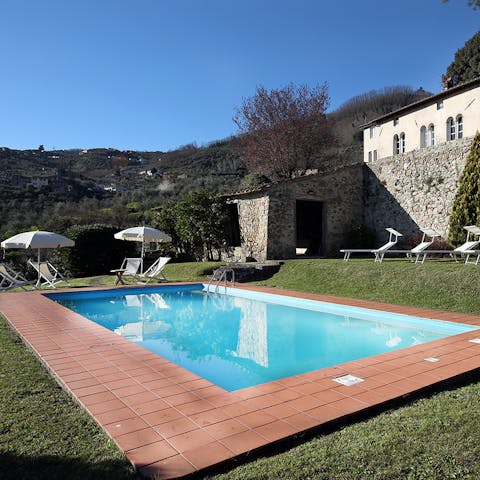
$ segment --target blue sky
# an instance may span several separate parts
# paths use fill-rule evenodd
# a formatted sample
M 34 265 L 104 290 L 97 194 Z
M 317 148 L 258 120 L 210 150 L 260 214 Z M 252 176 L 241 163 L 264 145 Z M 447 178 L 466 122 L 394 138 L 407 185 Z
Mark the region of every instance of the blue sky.
M 232 120 L 234 109 L 261 84 L 269 88 L 279 88 L 290 82 L 312 86 L 328 82 L 332 110 L 354 96 L 371 90 L 394 85 L 420 86 L 435 93 L 441 90 L 440 78 L 457 50 L 480 29 L 480 12 L 468 8 L 466 0 L 451 0 L 445 4 L 438 0 L 69 0 L 0 0 L 0 145 L 12 148 L 34 148 L 43 143 L 47 149 L 108 147 L 142 150 L 169 150 L 191 142 L 202 144 L 234 134 L 236 130 Z

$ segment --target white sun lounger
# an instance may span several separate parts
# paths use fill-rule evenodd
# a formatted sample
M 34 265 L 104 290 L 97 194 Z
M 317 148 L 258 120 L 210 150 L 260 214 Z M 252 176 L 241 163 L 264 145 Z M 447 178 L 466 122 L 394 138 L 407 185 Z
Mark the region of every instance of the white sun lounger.
M 166 265 L 171 259 L 170 257 L 159 257 L 144 273 L 137 276 L 146 283 L 149 283 L 154 280 L 167 280 L 163 273 L 163 271 Z
M 399 254 L 405 254 L 409 257 L 416 263 L 424 263 L 426 257 L 431 251 L 426 252 L 427 248 L 433 244 L 436 236 L 437 237 L 441 235 L 431 228 L 421 228 L 423 235 L 420 243 L 413 248 L 409 250 L 390 250 L 386 253 Z
M 30 259 L 28 263 L 38 274 L 38 279 L 36 283 L 36 287 L 40 288 L 43 286 L 49 286 L 56 289 L 56 286 L 59 282 L 64 281 L 68 284 L 68 279 L 59 272 L 50 262 L 46 261 L 37 262 Z
M 471 240 L 471 236 L 474 235 L 480 236 L 480 228 L 474 225 L 473 225 L 463 227 L 467 232 L 467 237 L 465 242 L 461 245 L 452 250 L 424 250 L 421 254 L 423 257 L 422 263 L 425 261 L 429 254 L 450 254 L 457 262 L 460 258 L 464 259 L 464 263 L 478 264 L 480 257 L 480 251 L 474 249 L 475 247 L 480 244 L 480 237 L 475 240 Z M 470 256 L 476 255 L 476 261 L 469 261 Z
M 14 270 L 11 266 L 4 262 L 0 262 L 0 291 L 8 290 L 16 287 L 20 287 L 21 289 L 26 290 L 25 286 L 34 283 L 29 281 L 19 273 Z
M 394 229 L 389 227 L 385 229 L 389 232 L 389 241 L 382 246 L 376 249 L 341 249 L 339 252 L 344 253 L 344 261 L 349 261 L 351 253 L 372 253 L 375 257 L 374 262 L 382 262 L 384 257 L 385 253 L 389 250 L 398 242 L 398 238 L 404 235 Z

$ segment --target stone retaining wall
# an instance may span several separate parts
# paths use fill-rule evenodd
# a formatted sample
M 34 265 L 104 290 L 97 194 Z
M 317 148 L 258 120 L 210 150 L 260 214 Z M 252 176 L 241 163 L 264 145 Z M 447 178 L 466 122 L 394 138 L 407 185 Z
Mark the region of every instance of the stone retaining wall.
M 385 227 L 392 227 L 404 234 L 405 238 L 418 234 L 418 227 L 431 227 L 438 231 L 444 239 L 448 239 L 448 226 L 460 175 L 463 170 L 472 141 L 472 137 L 461 140 L 453 141 L 440 145 L 386 158 L 367 164 L 365 171 L 365 224 L 373 230 L 379 241 L 386 238 Z

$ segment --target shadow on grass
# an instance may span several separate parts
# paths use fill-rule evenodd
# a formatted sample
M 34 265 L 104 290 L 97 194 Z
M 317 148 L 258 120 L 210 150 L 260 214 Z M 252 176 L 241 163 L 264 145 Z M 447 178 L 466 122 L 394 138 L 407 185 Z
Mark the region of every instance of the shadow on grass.
M 0 453 L 0 477 L 3 480 L 44 480 L 66 480 L 86 480 L 95 479 L 136 480 L 140 478 L 126 461 L 118 460 L 106 460 L 102 462 L 94 463 L 89 463 L 82 459 L 51 456 L 23 456 L 10 453 Z

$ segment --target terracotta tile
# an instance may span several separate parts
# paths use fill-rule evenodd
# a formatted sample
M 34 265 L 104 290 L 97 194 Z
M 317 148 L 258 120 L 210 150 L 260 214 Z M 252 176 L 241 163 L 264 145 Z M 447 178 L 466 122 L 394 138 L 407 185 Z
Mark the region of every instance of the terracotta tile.
M 328 390 L 323 390 L 320 392 L 314 395 L 314 396 L 324 404 L 331 403 L 331 402 L 345 398 L 345 395 L 341 393 L 336 389 L 338 388 L 332 388 Z
M 89 406 L 93 405 L 97 403 L 103 403 L 105 402 L 114 400 L 118 400 L 118 399 L 114 394 L 109 391 L 104 391 L 104 392 L 92 394 L 85 396 L 81 397 L 81 401 L 84 405 Z
M 131 385 L 124 387 L 117 388 L 113 390 L 115 394 L 117 396 L 122 398 L 141 393 L 145 393 L 149 390 L 147 390 L 140 385 L 136 384 L 137 385 Z
M 330 404 L 338 409 L 343 413 L 347 414 L 352 413 L 366 409 L 370 406 L 366 403 L 361 401 L 354 398 L 343 398 L 345 399 L 338 400 Z
M 157 399 L 149 401 L 145 403 L 142 403 L 138 405 L 132 405 L 131 407 L 137 414 L 142 415 L 162 410 L 171 407 L 167 403 L 162 400 L 157 398 Z
M 209 425 L 228 419 L 230 417 L 223 410 L 219 408 L 214 409 L 194 414 L 190 414 L 189 417 L 192 420 L 198 425 L 202 427 Z
M 154 477 L 157 479 L 164 479 L 179 478 L 185 476 L 194 472 L 197 469 L 180 454 L 169 457 L 162 461 L 153 463 L 139 469 L 140 473 L 145 477 Z
M 282 419 L 298 413 L 298 409 L 292 407 L 284 403 L 270 407 L 266 409 L 259 411 L 259 413 L 265 413 L 272 416 L 276 417 L 278 419 Z
M 223 411 L 227 413 L 229 416 L 233 417 L 249 413 L 258 410 L 255 405 L 251 403 L 247 403 L 246 401 L 242 401 L 223 406 Z
M 93 404 L 87 407 L 91 414 L 96 415 L 110 411 L 120 409 L 125 407 L 124 403 L 117 399 L 112 400 Z
M 208 398 L 209 403 L 210 403 L 218 407 L 222 407 L 236 403 L 240 402 L 241 400 L 240 398 L 233 394 L 229 393 L 224 393 L 222 394 L 216 395 Z
M 122 402 L 123 401 L 129 406 L 133 408 L 139 405 L 158 400 L 157 396 L 151 392 L 147 391 L 139 393 L 132 395 L 127 396 L 122 398 Z
M 103 385 L 99 384 L 96 384 L 96 385 L 79 388 L 72 389 L 77 397 L 80 398 L 86 396 L 93 395 L 91 394 L 106 392 L 107 388 Z
M 176 406 L 177 409 L 186 415 L 190 415 L 210 410 L 216 408 L 212 404 L 207 401 L 203 400 L 197 400 L 189 403 L 181 404 Z
M 249 430 L 225 438 L 221 440 L 221 443 L 225 445 L 228 449 L 232 451 L 236 454 L 240 454 L 245 453 L 265 445 L 270 442 L 269 441 L 257 433 L 251 430 Z
M 246 425 L 234 419 L 228 419 L 211 425 L 203 428 L 203 430 L 216 439 L 219 440 L 228 436 L 245 431 L 249 429 Z
M 333 406 L 333 404 L 326 404 L 307 411 L 306 414 L 312 417 L 317 419 L 321 423 L 328 422 L 335 419 L 340 418 L 345 415 L 341 411 Z
M 200 400 L 199 397 L 194 394 L 189 392 L 184 392 L 186 393 L 181 393 L 176 395 L 172 395 L 167 397 L 164 397 L 164 400 L 171 405 L 174 406 L 180 405 L 193 402 L 199 400 Z
M 284 402 L 295 399 L 295 398 L 299 398 L 302 394 L 292 389 L 285 388 L 272 394 L 274 398 L 278 399 L 282 402 Z
M 136 468 L 143 468 L 141 467 L 172 457 L 178 453 L 165 441 L 160 441 L 127 451 L 127 458 L 134 464 Z
M 133 418 L 129 418 L 105 425 L 104 427 L 111 436 L 115 438 L 115 437 L 140 430 L 148 427 L 147 423 L 139 417 L 135 417 Z
M 150 425 L 155 426 L 167 422 L 184 417 L 179 411 L 172 407 L 168 407 L 168 408 L 150 413 L 141 415 Z
M 285 418 L 284 421 L 296 428 L 298 432 L 310 429 L 318 426 L 318 420 L 306 414 L 301 413 Z
M 221 462 L 229 459 L 234 456 L 234 453 L 223 445 L 217 442 L 216 442 L 200 446 L 183 452 L 183 456 L 198 469 L 201 469 Z
M 181 417 L 174 420 L 157 425 L 154 427 L 157 432 L 163 436 L 161 437 L 167 438 L 188 432 L 199 428 L 194 422 L 189 419 L 185 417 Z
M 237 420 L 243 423 L 250 428 L 253 428 L 277 421 L 277 417 L 273 415 L 267 413 L 263 411 L 257 411 L 236 417 Z
M 315 382 L 311 382 L 303 384 L 292 387 L 292 391 L 293 390 L 300 393 L 304 395 L 312 395 L 318 393 L 323 390 L 322 386 L 319 384 Z
M 144 446 L 153 443 L 158 442 L 164 440 L 161 436 L 151 428 L 143 428 L 145 429 L 138 430 L 128 433 L 121 435 L 115 436 L 115 441 L 122 450 L 126 451 Z
M 286 402 L 284 405 L 295 409 L 299 411 L 303 411 L 322 405 L 324 402 L 313 396 L 305 395 L 305 396 Z
M 223 389 L 215 385 L 211 385 L 211 386 L 195 390 L 195 394 L 198 396 L 203 399 L 207 399 L 207 400 L 214 396 L 216 396 L 225 392 Z
M 370 391 L 365 391 L 354 396 L 355 399 L 365 403 L 369 405 L 375 405 L 380 404 L 384 402 L 384 398 L 380 395 L 377 394 L 373 391 L 368 390 Z
M 117 422 L 130 418 L 136 417 L 136 414 L 130 409 L 126 407 L 112 410 L 102 413 L 95 414 L 95 417 L 100 424 L 105 425 L 110 423 Z
M 284 438 L 286 438 L 298 432 L 298 430 L 287 423 L 283 421 L 279 420 L 272 423 L 267 424 L 262 426 L 256 427 L 254 431 L 259 434 L 271 441 L 275 441 Z
M 175 436 L 169 438 L 169 443 L 176 449 L 181 453 L 188 450 L 198 447 L 200 445 L 213 442 L 214 438 L 201 429 L 197 429 L 192 431 Z

